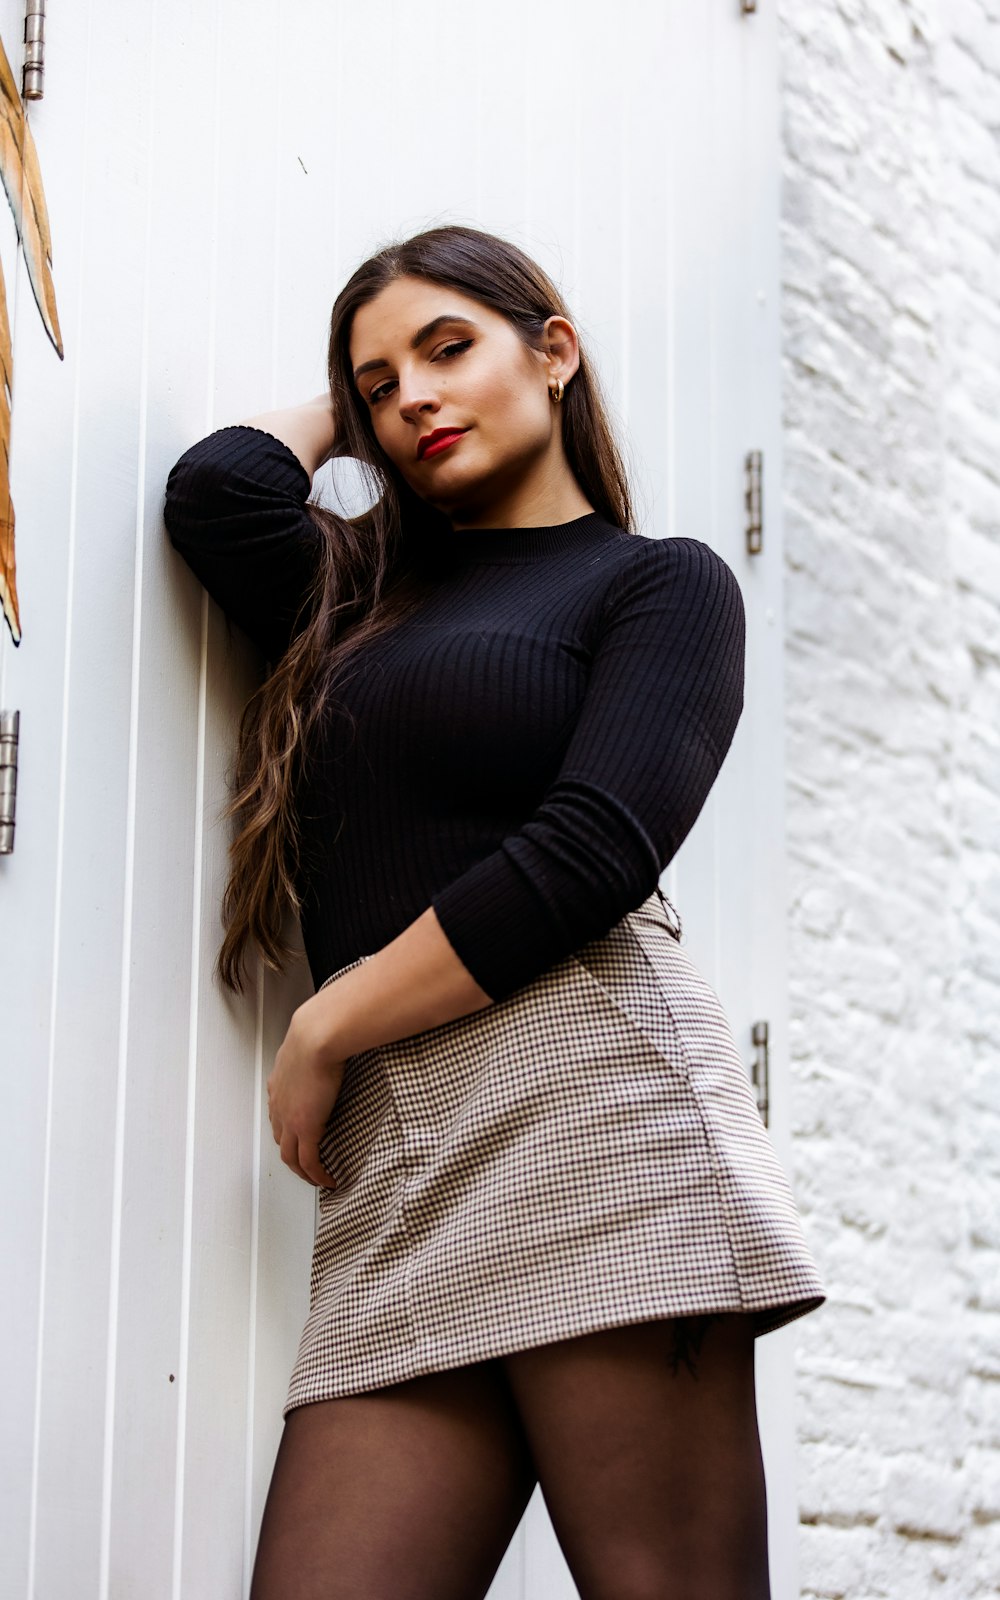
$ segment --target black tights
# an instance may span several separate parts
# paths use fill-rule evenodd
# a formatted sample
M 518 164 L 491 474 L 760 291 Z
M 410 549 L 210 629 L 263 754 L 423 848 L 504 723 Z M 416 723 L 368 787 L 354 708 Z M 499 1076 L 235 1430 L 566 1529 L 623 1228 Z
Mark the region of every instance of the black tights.
M 250 1600 L 483 1600 L 537 1482 L 581 1600 L 769 1600 L 766 1494 L 757 1423 L 752 1330 L 747 1316 L 728 1314 L 676 1322 L 662 1319 L 605 1330 L 355 1395 L 297 1407 L 286 1420 L 263 1517 Z

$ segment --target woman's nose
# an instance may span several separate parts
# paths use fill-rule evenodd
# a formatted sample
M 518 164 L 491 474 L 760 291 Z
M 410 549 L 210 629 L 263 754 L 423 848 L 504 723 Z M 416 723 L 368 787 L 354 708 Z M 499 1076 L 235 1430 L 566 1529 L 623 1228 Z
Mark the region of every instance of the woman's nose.
M 439 406 L 439 400 L 428 383 L 425 375 L 415 374 L 409 378 L 402 373 L 398 381 L 397 397 L 400 414 L 409 420 L 418 420 L 423 415 L 435 412 Z

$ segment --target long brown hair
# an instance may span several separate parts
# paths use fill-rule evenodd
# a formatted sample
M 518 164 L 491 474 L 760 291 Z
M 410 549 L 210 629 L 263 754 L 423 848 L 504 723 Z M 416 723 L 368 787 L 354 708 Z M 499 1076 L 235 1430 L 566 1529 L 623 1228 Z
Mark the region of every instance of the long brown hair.
M 281 930 L 286 913 L 300 910 L 301 828 L 295 797 L 311 760 L 311 736 L 319 718 L 337 705 L 335 687 L 355 650 L 396 624 L 416 606 L 434 580 L 434 533 L 450 529 L 448 520 L 414 493 L 377 443 L 370 413 L 353 380 L 349 344 L 354 313 L 397 278 L 407 276 L 454 288 L 506 317 L 527 346 L 540 349 L 543 324 L 553 314 L 573 320 L 559 292 L 545 272 L 517 246 L 485 231 L 458 225 L 439 227 L 383 247 L 356 270 L 334 302 L 329 330 L 328 379 L 343 454 L 359 461 L 375 497 L 370 511 L 349 519 L 309 502 L 306 510 L 321 534 L 316 571 L 289 648 L 246 706 L 241 720 L 227 816 L 238 816 L 241 825 L 230 847 L 230 874 L 221 906 L 225 934 L 215 968 L 228 988 L 243 992 L 243 960 L 252 941 L 269 968 L 281 972 L 292 951 Z M 632 504 L 627 476 L 595 371 L 581 347 L 578 366 L 560 407 L 565 454 L 575 478 L 592 506 L 617 528 L 632 529 Z

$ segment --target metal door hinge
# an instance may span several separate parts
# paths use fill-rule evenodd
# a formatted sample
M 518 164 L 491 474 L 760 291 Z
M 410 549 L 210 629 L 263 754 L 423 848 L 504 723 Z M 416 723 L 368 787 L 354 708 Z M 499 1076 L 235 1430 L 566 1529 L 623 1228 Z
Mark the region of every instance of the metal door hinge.
M 25 49 L 22 73 L 22 95 L 25 100 L 40 100 L 44 95 L 44 29 L 46 0 L 26 0 L 26 9 L 24 25 L 24 43 Z
M 0 711 L 0 854 L 11 854 L 14 847 L 14 834 L 19 728 L 19 711 Z
M 762 548 L 762 451 L 754 450 L 747 453 L 745 460 L 745 502 L 747 515 L 746 524 L 746 546 L 749 554 L 759 554 Z
M 766 1126 L 769 1119 L 769 1055 L 768 1042 L 769 1030 L 767 1021 L 761 1020 L 752 1024 L 751 1037 L 754 1048 L 754 1053 L 751 1065 L 751 1079 L 759 1112 Z

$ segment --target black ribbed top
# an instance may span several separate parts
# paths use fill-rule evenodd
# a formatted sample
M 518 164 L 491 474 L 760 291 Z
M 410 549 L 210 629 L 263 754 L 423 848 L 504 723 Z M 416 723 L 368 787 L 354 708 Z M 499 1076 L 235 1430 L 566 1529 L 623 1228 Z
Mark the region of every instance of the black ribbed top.
M 358 956 L 381 948 L 432 904 L 457 955 L 486 993 L 498 1001 L 604 932 L 648 896 L 694 824 L 730 746 L 743 706 L 745 622 L 741 591 L 732 569 L 705 543 L 693 538 L 655 539 L 622 531 L 592 512 L 560 526 L 454 532 L 430 596 L 393 630 L 360 649 L 336 691 L 354 718 L 328 717 L 312 776 L 301 795 L 304 847 L 302 936 L 315 985 Z M 304 508 L 313 486 L 290 448 L 262 429 L 238 424 L 218 430 L 186 450 L 168 474 L 164 516 L 171 540 L 219 604 L 246 630 L 273 663 L 285 648 L 321 536 Z

